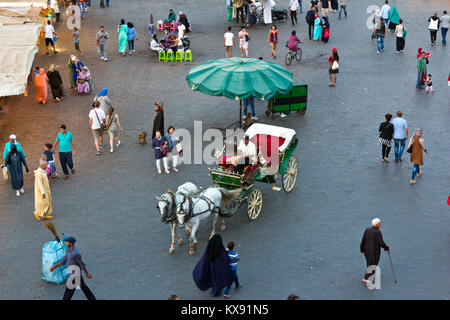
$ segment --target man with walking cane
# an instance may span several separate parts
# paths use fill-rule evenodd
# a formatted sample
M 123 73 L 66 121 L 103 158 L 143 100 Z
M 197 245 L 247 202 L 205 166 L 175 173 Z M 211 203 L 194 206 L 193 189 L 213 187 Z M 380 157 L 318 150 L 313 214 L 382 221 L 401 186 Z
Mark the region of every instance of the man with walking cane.
M 381 221 L 378 217 L 372 220 L 372 227 L 366 229 L 364 233 L 361 241 L 360 248 L 361 253 L 365 256 L 367 264 L 367 269 L 371 266 L 377 266 L 379 262 L 380 256 L 380 247 L 381 247 L 390 254 L 390 250 L 383 240 L 382 234 L 379 229 L 381 225 Z M 372 283 L 369 278 L 375 271 L 374 269 L 370 274 L 368 269 L 366 273 L 362 280 L 366 285 Z
M 80 285 L 81 289 L 85 295 L 88 300 L 96 300 L 94 295 L 85 283 L 83 278 L 81 274 L 81 270 L 84 270 L 85 274 L 88 279 L 92 279 L 92 275 L 88 271 L 85 264 L 82 260 L 79 252 L 74 246 L 76 239 L 72 237 L 68 237 L 64 239 L 65 244 L 68 248 L 68 250 L 63 258 L 56 264 L 50 268 L 50 273 L 58 267 L 65 264 L 69 267 L 69 276 L 63 298 L 63 300 L 71 300 L 72 297 L 75 291 L 75 287 Z M 76 280 L 74 285 L 73 280 Z M 74 272 L 70 273 L 72 269 Z

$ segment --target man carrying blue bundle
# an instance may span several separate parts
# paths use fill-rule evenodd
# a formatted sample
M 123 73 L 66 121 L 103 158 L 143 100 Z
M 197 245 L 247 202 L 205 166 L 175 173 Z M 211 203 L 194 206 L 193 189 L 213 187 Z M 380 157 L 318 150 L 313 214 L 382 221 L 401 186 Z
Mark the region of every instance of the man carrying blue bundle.
M 81 255 L 77 249 L 74 246 L 76 239 L 72 237 L 68 237 L 63 240 L 68 248 L 68 250 L 65 255 L 60 262 L 56 264 L 50 268 L 50 273 L 58 267 L 65 264 L 69 267 L 69 278 L 66 284 L 66 288 L 64 293 L 63 300 L 71 300 L 77 286 L 80 286 L 83 292 L 88 300 L 97 300 L 93 294 L 90 290 L 85 283 L 83 278 L 81 274 L 81 270 L 84 270 L 85 274 L 88 279 L 92 279 L 92 275 L 88 271 L 85 264 L 82 260 Z M 72 282 L 75 278 L 75 283 Z

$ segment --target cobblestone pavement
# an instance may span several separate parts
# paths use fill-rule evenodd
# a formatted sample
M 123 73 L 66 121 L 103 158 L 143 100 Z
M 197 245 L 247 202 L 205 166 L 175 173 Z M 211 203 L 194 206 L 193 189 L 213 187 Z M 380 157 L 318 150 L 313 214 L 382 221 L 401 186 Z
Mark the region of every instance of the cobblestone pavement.
M 437 46 L 430 47 L 426 21 L 435 10 L 442 11 L 443 1 L 394 1 L 408 29 L 405 53 L 395 54 L 395 38 L 389 33 L 384 54 L 378 55 L 365 26 L 367 5 L 382 1 L 349 1 L 347 19 L 337 20 L 337 13 L 330 13 L 331 41 L 327 44 L 304 41 L 304 62 L 290 67 L 295 79 L 306 81 L 309 86 L 308 109 L 305 115 L 293 114 L 285 119 L 265 117 L 263 103 L 256 103 L 260 122 L 295 128 L 301 143 L 296 151 L 301 167 L 297 185 L 291 193 L 273 192 L 269 185 L 261 185 L 264 201 L 262 213 L 256 221 L 250 223 L 243 210 L 227 221 L 227 229 L 223 234 L 224 242 L 235 241 L 240 255 L 239 276 L 245 287 L 233 295 L 233 299 L 284 299 L 291 293 L 310 299 L 449 299 L 448 288 L 444 283 L 449 272 L 449 208 L 446 203 L 449 186 L 449 90 L 447 86 L 449 47 L 441 47 L 439 33 Z M 192 270 L 205 247 L 212 223 L 203 222 L 198 233 L 199 247 L 195 257 L 189 257 L 187 246 L 177 247 L 174 255 L 169 255 L 170 229 L 160 222 L 154 197 L 189 180 L 203 187 L 210 184 L 206 165 L 182 165 L 178 174 L 157 175 L 151 145 L 139 146 L 136 135 L 143 130 L 151 131 L 154 99 L 165 101 L 166 124 L 192 129 L 194 120 L 203 120 L 204 129 L 230 123 L 237 118 L 236 102 L 191 91 L 184 78 L 192 65 L 224 56 L 222 37 L 227 26 L 224 1 L 112 1 L 109 9 L 100 9 L 96 0 L 83 21 L 81 35 L 82 61 L 91 69 L 96 89 L 109 88 L 109 95 L 118 110 L 125 131 L 121 138 L 122 144 L 115 153 L 96 156 L 88 123 L 88 114 L 93 96 L 79 96 L 71 91 L 62 103 L 36 104 L 32 88 L 28 97 L 11 97 L 0 118 L 0 139 L 3 146 L 11 132 L 16 134 L 26 153 L 31 168 L 37 168 L 44 143 L 53 142 L 60 124 L 65 123 L 74 135 L 77 153 L 74 157 L 76 175 L 65 181 L 51 181 L 55 222 L 58 231 L 73 235 L 94 279 L 86 281 L 99 299 L 165 299 L 174 292 L 184 299 L 211 299 L 210 293 L 198 291 L 192 280 Z M 61 299 L 64 288 L 41 280 L 41 246 L 52 237 L 32 215 L 34 205 L 33 174 L 25 176 L 25 195 L 17 198 L 7 183 L 0 183 L 0 299 Z M 411 167 L 406 152 L 403 163 L 381 164 L 377 129 L 386 112 L 402 110 L 411 131 L 422 126 L 429 155 L 424 158 L 423 174 L 414 186 L 409 185 Z M 185 12 L 193 25 L 192 42 L 194 63 L 159 63 L 149 55 L 147 25 L 151 9 L 156 20 L 166 16 L 169 8 Z M 381 217 L 385 241 L 391 248 L 398 281 L 394 286 L 387 255 L 381 257 L 382 289 L 369 291 L 363 287 L 360 280 L 364 272 L 364 260 L 359 252 L 359 244 L 363 231 L 375 216 Z M 72 37 L 62 21 L 57 27 L 59 54 L 46 56 L 42 49 L 35 59 L 38 65 L 47 68 L 55 62 L 67 84 L 68 72 L 66 62 L 73 49 Z M 415 89 L 416 71 L 416 53 L 418 47 L 434 51 L 428 66 L 437 93 L 430 97 Z M 123 58 L 117 52 L 117 24 L 121 17 L 134 23 L 140 36 L 136 54 Z M 270 49 L 265 43 L 268 27 L 258 26 L 250 29 L 249 55 L 270 60 Z M 110 33 L 109 61 L 105 64 L 96 53 L 95 34 L 102 23 Z M 333 47 L 338 48 L 341 59 L 336 89 L 328 87 L 327 59 Z M 276 62 L 282 64 L 286 50 L 283 45 L 292 28 L 288 21 L 279 25 L 281 38 Z M 302 40 L 308 38 L 303 12 L 295 29 Z M 232 23 L 236 34 L 240 25 Z M 80 292 L 74 298 L 85 299 Z

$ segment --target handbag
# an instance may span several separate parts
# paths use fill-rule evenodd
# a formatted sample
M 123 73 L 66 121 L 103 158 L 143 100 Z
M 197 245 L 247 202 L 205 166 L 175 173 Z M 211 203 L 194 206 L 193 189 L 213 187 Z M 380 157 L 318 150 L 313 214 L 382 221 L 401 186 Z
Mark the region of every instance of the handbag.
M 183 149 L 181 144 L 179 143 L 178 143 L 175 145 L 176 149 L 176 151 L 179 152 L 177 153 L 181 155 L 183 153 Z
M 334 61 L 332 65 L 332 68 L 330 69 L 335 70 L 339 69 L 339 66 L 337 61 Z
M 404 38 L 405 40 L 407 33 L 406 29 L 404 26 L 403 29 L 402 38 Z
M 99 128 L 102 133 L 105 129 L 105 125 L 104 122 L 100 122 L 100 120 L 96 111 L 95 112 L 95 108 L 94 111 L 98 120 L 98 121 L 100 124 L 100 128 Z
M 165 156 L 169 153 L 169 149 L 166 145 L 166 147 L 160 145 L 161 153 Z
M 2 171 L 3 173 L 3 177 L 5 181 L 9 180 L 10 179 L 9 174 L 9 172 L 7 166 L 4 166 Z
M 329 38 L 330 34 L 329 33 L 329 29 L 327 28 L 324 29 L 323 38 Z
M 412 151 L 413 143 L 412 143 L 408 146 L 407 151 L 407 153 L 412 153 Z

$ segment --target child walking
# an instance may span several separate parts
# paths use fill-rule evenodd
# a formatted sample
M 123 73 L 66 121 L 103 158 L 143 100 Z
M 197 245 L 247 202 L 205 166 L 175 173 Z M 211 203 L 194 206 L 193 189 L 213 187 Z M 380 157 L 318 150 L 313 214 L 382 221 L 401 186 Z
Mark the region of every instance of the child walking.
M 42 155 L 40 160 L 45 160 L 47 163 L 47 167 L 46 171 L 48 175 L 52 177 L 53 179 L 57 176 L 56 169 L 54 164 L 55 160 L 55 157 L 52 144 L 49 143 L 45 144 L 44 149 L 43 155 Z
M 227 286 L 224 291 L 224 298 L 228 298 L 232 296 L 229 293 L 233 283 L 234 281 L 236 290 L 237 290 L 242 287 L 240 286 L 237 274 L 237 264 L 240 259 L 237 253 L 233 250 L 235 245 L 234 242 L 229 242 L 227 246 L 229 265 L 232 275 L 230 283 Z
M 432 75 L 430 74 L 429 73 L 426 81 L 426 91 L 427 95 L 431 90 L 431 94 L 434 94 L 434 90 L 432 85 L 432 81 L 431 79 Z
M 74 37 L 75 50 L 77 51 L 77 55 L 82 56 L 83 56 L 83 54 L 80 48 L 80 35 L 79 30 L 75 27 L 74 26 L 73 39 Z

